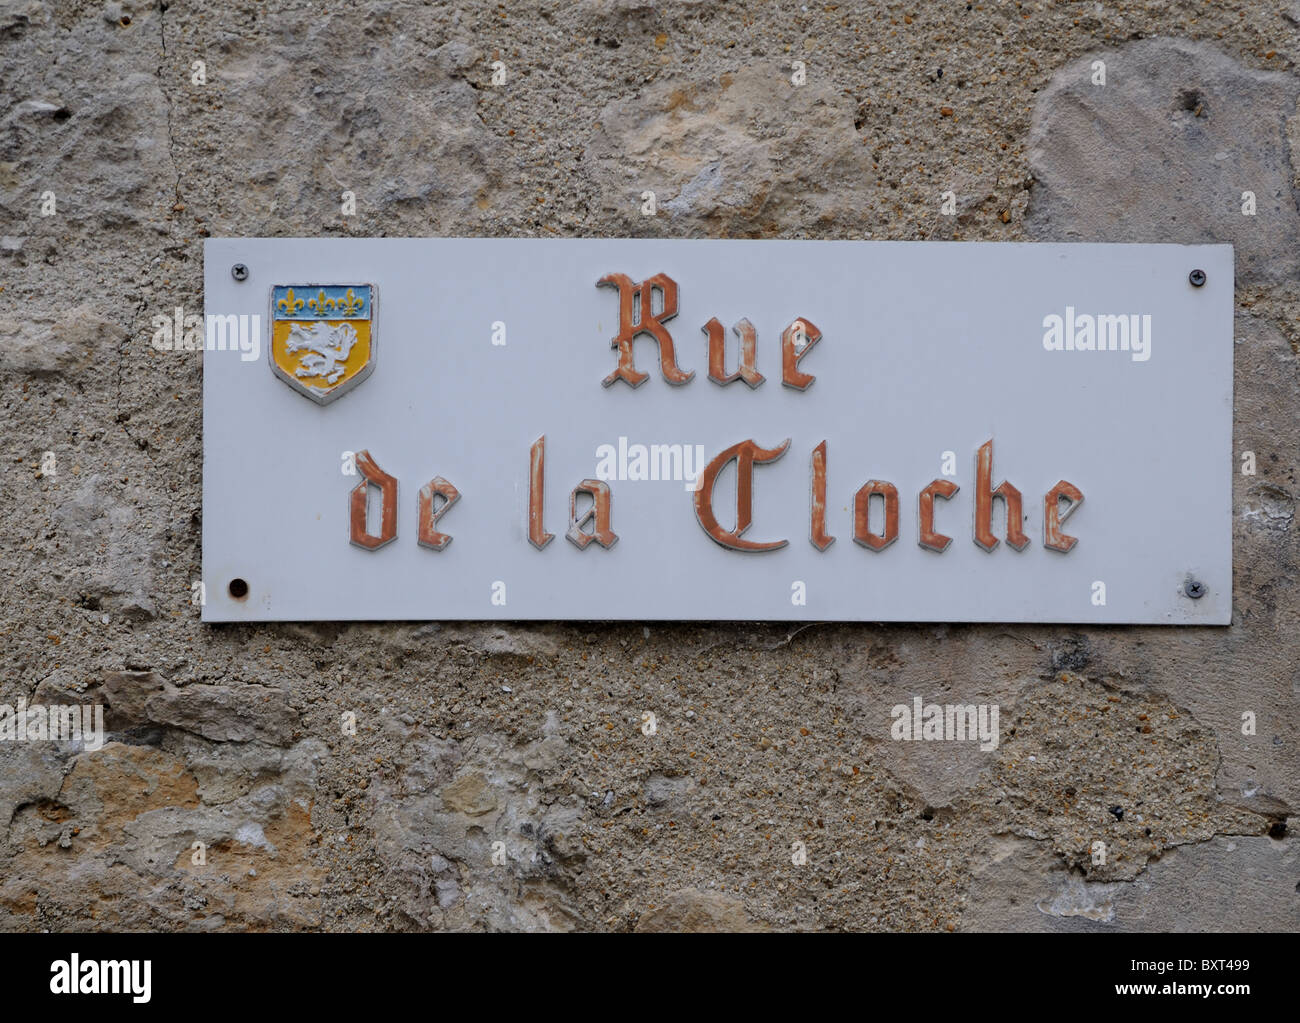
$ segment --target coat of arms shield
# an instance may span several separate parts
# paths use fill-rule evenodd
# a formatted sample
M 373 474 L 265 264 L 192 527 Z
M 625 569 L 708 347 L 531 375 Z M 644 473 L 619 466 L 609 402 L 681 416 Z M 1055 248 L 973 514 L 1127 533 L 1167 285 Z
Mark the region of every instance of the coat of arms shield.
M 360 383 L 373 371 L 376 358 L 375 316 L 376 288 L 371 284 L 311 285 L 278 285 L 271 290 L 271 338 L 268 355 L 274 374 L 296 391 L 321 405 L 330 403 Z

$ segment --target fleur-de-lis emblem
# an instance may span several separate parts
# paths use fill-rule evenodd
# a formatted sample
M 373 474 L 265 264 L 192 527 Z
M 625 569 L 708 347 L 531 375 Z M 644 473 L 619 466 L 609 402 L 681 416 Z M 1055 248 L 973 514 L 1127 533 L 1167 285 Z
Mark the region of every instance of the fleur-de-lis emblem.
M 360 313 L 364 305 L 364 299 L 360 299 L 355 296 L 353 289 L 349 288 L 345 296 L 337 301 L 336 305 L 338 310 L 342 315 L 350 317 Z
M 302 299 L 296 298 L 291 287 L 287 291 L 286 296 L 278 302 L 278 308 L 283 312 L 290 314 L 295 313 L 303 307 L 304 303 Z
M 327 298 L 323 288 L 319 293 L 318 297 L 314 298 L 308 302 L 309 307 L 318 315 L 324 315 L 328 312 L 334 309 L 336 303 L 331 299 Z

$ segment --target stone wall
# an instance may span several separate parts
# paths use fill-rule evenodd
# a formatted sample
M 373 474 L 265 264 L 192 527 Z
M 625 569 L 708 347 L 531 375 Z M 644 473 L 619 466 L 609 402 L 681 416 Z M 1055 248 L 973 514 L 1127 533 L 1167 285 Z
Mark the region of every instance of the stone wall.
M 569 0 L 545 4 L 0 2 L 0 401 L 4 425 L 0 471 L 0 701 L 106 704 L 109 743 L 96 752 L 54 743 L 0 741 L 0 927 L 7 929 L 1013 929 L 1017 930 L 1294 929 L 1300 924 L 1300 864 L 1287 820 L 1300 797 L 1296 728 L 1300 671 L 1300 555 L 1295 526 L 1299 352 L 1300 4 L 1277 2 L 742 3 L 719 0 Z M 201 309 L 204 237 L 257 236 L 612 236 L 1233 242 L 1237 260 L 1235 453 L 1256 452 L 1257 474 L 1234 473 L 1235 612 L 1231 628 L 1065 628 L 1026 626 L 439 624 L 202 626 L 190 598 L 201 560 L 201 355 L 153 350 L 151 317 Z M 890 707 L 913 698 L 1001 706 L 1000 747 L 890 741 Z M 655 218 L 640 215 L 645 189 L 660 198 Z M 356 194 L 356 215 L 341 215 L 342 192 Z

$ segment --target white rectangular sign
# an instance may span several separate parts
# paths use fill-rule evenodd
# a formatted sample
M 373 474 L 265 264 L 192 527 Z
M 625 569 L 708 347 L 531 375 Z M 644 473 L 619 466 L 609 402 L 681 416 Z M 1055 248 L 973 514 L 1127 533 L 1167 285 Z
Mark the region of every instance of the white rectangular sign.
M 389 239 L 210 239 L 205 246 L 206 327 L 174 342 L 204 345 L 204 621 L 407 619 L 665 619 L 1228 624 L 1231 616 L 1231 480 L 1233 257 L 1231 246 L 779 241 Z

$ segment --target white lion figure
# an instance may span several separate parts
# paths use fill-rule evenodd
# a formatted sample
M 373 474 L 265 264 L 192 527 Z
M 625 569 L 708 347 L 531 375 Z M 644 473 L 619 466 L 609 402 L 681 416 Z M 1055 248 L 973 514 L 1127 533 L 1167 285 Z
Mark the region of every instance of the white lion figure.
M 344 322 L 331 329 L 324 321 L 309 324 L 295 323 L 291 325 L 286 347 L 287 353 L 308 352 L 299 359 L 299 366 L 294 375 L 298 377 L 323 377 L 328 384 L 335 384 L 346 371 L 345 363 L 358 338 L 351 324 Z

